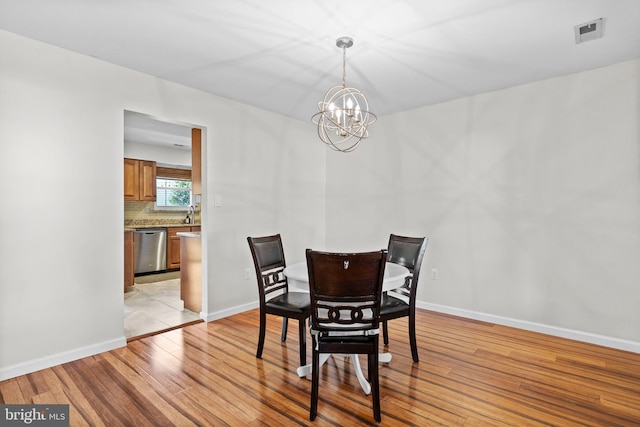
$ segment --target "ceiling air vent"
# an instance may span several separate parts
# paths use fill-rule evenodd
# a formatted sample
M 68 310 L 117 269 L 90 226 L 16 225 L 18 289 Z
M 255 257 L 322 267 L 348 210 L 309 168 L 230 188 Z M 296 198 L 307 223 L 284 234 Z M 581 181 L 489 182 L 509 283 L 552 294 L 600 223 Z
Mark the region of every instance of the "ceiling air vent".
M 603 37 L 603 18 L 601 18 L 582 24 L 574 26 L 575 38 L 577 44 L 597 39 Z

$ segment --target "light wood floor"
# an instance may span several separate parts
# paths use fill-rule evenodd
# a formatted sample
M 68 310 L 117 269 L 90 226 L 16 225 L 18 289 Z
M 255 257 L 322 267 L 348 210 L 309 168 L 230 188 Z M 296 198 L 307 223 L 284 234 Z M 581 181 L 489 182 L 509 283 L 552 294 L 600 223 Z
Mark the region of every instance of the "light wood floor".
M 263 360 L 255 359 L 258 318 L 257 309 L 248 312 L 210 323 L 202 323 L 131 342 L 127 347 L 0 382 L 0 402 L 5 403 L 70 403 L 71 425 L 114 426 L 205 426 L 374 425 L 370 396 L 363 395 L 348 361 L 337 356 L 329 360 L 321 373 L 319 413 L 315 422 L 308 421 L 310 380 L 297 377 L 298 349 L 295 324 L 290 326 L 289 337 L 285 344 L 279 341 L 280 318 L 270 316 Z M 406 320 L 400 319 L 390 323 L 392 362 L 380 365 L 382 425 L 550 426 L 640 426 L 640 355 L 475 321 L 419 310 L 417 325 L 420 363 L 412 363 L 407 339 Z

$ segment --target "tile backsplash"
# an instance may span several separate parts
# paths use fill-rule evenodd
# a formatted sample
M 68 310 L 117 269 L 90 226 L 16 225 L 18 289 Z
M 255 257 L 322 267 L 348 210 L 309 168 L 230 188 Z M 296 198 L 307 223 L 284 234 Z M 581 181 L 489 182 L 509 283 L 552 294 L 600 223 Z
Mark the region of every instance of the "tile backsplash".
M 124 227 L 147 226 L 160 226 L 184 224 L 184 221 L 187 215 L 186 211 L 176 211 L 154 210 L 154 202 L 138 201 L 124 201 Z M 198 203 L 196 207 L 195 218 L 194 225 L 200 225 L 200 207 Z

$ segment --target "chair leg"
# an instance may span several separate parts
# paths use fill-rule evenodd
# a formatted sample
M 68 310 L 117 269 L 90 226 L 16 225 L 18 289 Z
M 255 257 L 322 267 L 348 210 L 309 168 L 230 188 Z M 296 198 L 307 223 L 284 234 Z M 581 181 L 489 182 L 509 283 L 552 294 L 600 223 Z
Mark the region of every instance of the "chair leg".
M 414 362 L 419 362 L 418 352 L 416 339 L 415 316 L 410 315 L 408 319 L 409 325 L 409 334 L 410 342 L 412 357 Z
M 257 358 L 261 358 L 263 350 L 266 330 L 266 315 L 263 311 L 260 314 L 259 337 L 257 350 L 256 355 Z
M 315 348 L 315 340 L 312 336 L 312 344 L 313 348 L 312 353 L 312 381 L 311 390 L 310 413 L 310 420 L 312 421 L 316 419 L 317 413 L 318 399 L 319 379 L 320 363 L 319 356 L 319 352 Z
M 299 319 L 299 342 L 300 362 L 300 366 L 306 365 L 306 319 Z
M 282 327 L 281 340 L 282 341 L 286 341 L 288 325 L 288 319 L 287 317 L 283 317 Z
M 380 392 L 379 387 L 379 374 L 378 355 L 377 351 L 374 353 L 368 355 L 368 362 L 369 380 L 371 384 L 372 406 L 373 406 L 374 418 L 377 422 L 381 421 Z
M 388 335 L 388 328 L 387 321 L 383 321 L 382 323 L 383 335 L 383 341 L 385 346 L 387 346 L 389 342 Z

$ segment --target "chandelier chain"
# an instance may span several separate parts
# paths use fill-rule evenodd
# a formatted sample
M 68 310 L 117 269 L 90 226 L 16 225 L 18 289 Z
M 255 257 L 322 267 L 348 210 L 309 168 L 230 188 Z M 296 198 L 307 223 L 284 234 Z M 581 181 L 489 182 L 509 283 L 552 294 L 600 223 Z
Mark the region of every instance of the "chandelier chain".
M 342 80 L 343 85 L 342 85 L 344 89 L 346 86 L 346 45 L 344 45 L 342 46 L 343 50 L 343 82 Z

